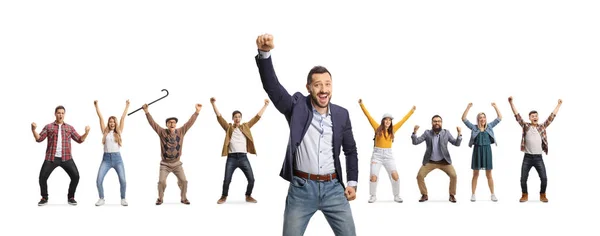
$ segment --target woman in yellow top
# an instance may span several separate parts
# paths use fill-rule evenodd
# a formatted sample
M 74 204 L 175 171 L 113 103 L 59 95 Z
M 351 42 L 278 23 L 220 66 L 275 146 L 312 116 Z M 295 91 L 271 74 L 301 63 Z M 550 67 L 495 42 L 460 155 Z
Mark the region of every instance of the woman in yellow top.
M 374 148 L 371 161 L 370 180 L 370 197 L 368 202 L 372 203 L 376 201 L 376 190 L 378 182 L 378 177 L 381 166 L 384 166 L 390 177 L 390 179 L 394 196 L 394 201 L 402 203 L 403 201 L 399 193 L 399 178 L 396 167 L 394 158 L 392 154 L 392 143 L 394 140 L 394 134 L 408 119 L 414 112 L 416 108 L 415 105 L 402 119 L 402 120 L 393 125 L 392 124 L 393 116 L 388 113 L 384 114 L 380 123 L 373 119 L 362 102 L 362 99 L 359 99 L 359 103 L 362 110 L 369 121 L 375 132 L 374 144 Z

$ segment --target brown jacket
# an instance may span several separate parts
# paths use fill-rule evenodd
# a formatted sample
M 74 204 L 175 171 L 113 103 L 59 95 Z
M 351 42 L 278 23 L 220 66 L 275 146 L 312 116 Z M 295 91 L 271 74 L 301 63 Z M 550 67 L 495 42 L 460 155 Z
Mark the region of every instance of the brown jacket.
M 250 129 L 256 122 L 258 122 L 261 117 L 259 115 L 255 115 L 249 122 L 240 124 L 239 128 L 246 138 L 247 148 L 248 153 L 256 155 L 256 152 L 252 136 Z M 229 148 L 228 148 L 231 138 L 234 129 L 233 124 L 229 123 L 221 116 L 216 116 L 219 123 L 226 132 L 226 134 L 222 150 L 222 156 L 227 156 L 228 154 Z
M 150 114 L 146 113 L 147 120 L 153 129 L 158 135 L 160 139 L 161 149 L 161 156 L 163 162 L 172 163 L 179 162 L 182 152 L 183 143 L 184 137 L 187 132 L 192 126 L 198 117 L 198 113 L 194 113 L 191 117 L 182 127 L 178 128 L 172 133 L 167 129 L 161 127 L 155 122 Z

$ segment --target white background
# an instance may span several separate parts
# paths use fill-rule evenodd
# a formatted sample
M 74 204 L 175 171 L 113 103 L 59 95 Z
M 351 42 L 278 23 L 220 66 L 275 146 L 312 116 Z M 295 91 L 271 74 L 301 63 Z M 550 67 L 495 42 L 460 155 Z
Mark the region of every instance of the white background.
M 257 35 L 270 32 L 276 38 L 272 58 L 281 83 L 291 92 L 305 91 L 306 74 L 313 65 L 324 65 L 332 72 L 334 84 L 333 102 L 349 109 L 359 152 L 359 186 L 357 199 L 351 203 L 358 235 L 435 235 L 578 234 L 592 230 L 598 208 L 597 153 L 594 148 L 597 119 L 597 87 L 590 84 L 599 77 L 599 9 L 597 1 L 450 1 L 355 2 L 311 1 L 294 2 L 276 1 L 61 1 L 3 1 L 0 5 L 0 77 L 2 81 L 2 159 L 0 206 L 3 235 L 127 235 L 131 234 L 182 235 L 280 235 L 288 183 L 278 176 L 283 160 L 288 133 L 285 119 L 271 104 L 258 124 L 252 128 L 259 156 L 249 156 L 256 178 L 254 194 L 258 204 L 244 203 L 245 179 L 241 171 L 235 171 L 227 204 L 215 204 L 221 193 L 225 158 L 220 155 L 224 135 L 210 106 L 209 98 L 215 95 L 219 109 L 228 120 L 233 109 L 242 110 L 245 122 L 258 112 L 267 96 L 262 87 L 254 60 Z M 93 206 L 98 197 L 95 181 L 102 154 L 101 134 L 93 103 L 96 98 L 105 117 L 121 114 L 127 98 L 133 110 L 164 95 L 160 89 L 168 89 L 171 95 L 149 107 L 159 125 L 169 116 L 178 116 L 181 126 L 194 111 L 194 103 L 204 104 L 198 120 L 185 137 L 182 160 L 189 183 L 190 206 L 180 204 L 176 178 L 170 174 L 163 206 L 156 206 L 160 143 L 141 110 L 126 118 L 122 151 L 126 170 L 128 207 L 120 207 L 117 174 L 111 170 L 105 179 L 106 206 Z M 90 137 L 82 144 L 73 143 L 73 156 L 82 176 L 76 193 L 77 207 L 67 206 L 68 175 L 61 169 L 56 169 L 49 179 L 49 206 L 38 207 L 39 193 L 38 177 L 47 143 L 35 143 L 30 130 L 31 121 L 38 123 L 38 131 L 53 120 L 56 105 L 66 106 L 66 121 L 83 134 L 85 125 L 91 125 Z M 421 125 L 420 133 L 430 127 L 430 117 L 439 113 L 444 119 L 443 126 L 455 134 L 459 125 L 465 134 L 461 147 L 449 147 L 458 176 L 457 204 L 447 202 L 448 178 L 438 169 L 427 177 L 430 201 L 418 204 L 419 192 L 415 179 L 426 145 L 413 146 L 409 140 L 413 125 Z M 534 169 L 529 175 L 530 202 L 519 204 L 522 154 L 519 150 L 521 131 L 506 99 L 512 95 L 521 114 L 537 109 L 543 122 L 561 97 L 565 102 L 548 131 L 550 154 L 544 156 L 548 175 L 548 205 L 538 202 L 539 180 Z M 356 101 L 361 98 L 376 120 L 387 111 L 400 118 L 415 104 L 418 110 L 399 130 L 393 147 L 400 176 L 403 204 L 394 203 L 388 179 L 381 178 L 377 203 L 367 204 L 369 169 L 373 132 Z M 469 102 L 474 104 L 468 119 L 474 120 L 477 112 L 486 111 L 490 120 L 496 117 L 490 103 L 496 101 L 505 119 L 495 128 L 498 146 L 493 146 L 495 187 L 499 202 L 491 203 L 484 173 L 480 177 L 477 203 L 470 202 L 472 148 L 467 148 L 469 134 L 459 118 Z M 334 235 L 320 211 L 312 218 L 305 235 Z

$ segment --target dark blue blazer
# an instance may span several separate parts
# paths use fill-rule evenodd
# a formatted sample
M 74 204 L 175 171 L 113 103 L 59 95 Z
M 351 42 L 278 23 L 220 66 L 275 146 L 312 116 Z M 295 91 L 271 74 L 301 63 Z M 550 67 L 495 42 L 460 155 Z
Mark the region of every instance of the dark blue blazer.
M 297 92 L 292 96 L 288 92 L 279 82 L 274 69 L 271 58 L 260 59 L 258 54 L 255 59 L 258 67 L 263 87 L 276 108 L 284 115 L 289 125 L 290 133 L 285 157 L 280 176 L 286 180 L 291 181 L 293 176 L 295 156 L 302 140 L 308 129 L 313 117 L 312 106 L 310 103 L 310 97 Z M 339 157 L 341 147 L 343 149 L 346 160 L 347 177 L 348 181 L 358 181 L 358 161 L 356 144 L 353 135 L 351 123 L 348 111 L 344 108 L 330 103 L 330 109 L 332 117 L 333 129 L 333 154 L 335 169 L 339 182 L 344 186 L 342 170 Z

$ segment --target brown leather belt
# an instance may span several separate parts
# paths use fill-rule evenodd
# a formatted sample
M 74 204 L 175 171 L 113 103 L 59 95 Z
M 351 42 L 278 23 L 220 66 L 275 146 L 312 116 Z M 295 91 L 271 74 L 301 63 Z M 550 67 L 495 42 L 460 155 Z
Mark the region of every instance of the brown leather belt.
M 330 181 L 337 178 L 337 177 L 336 173 L 325 175 L 319 175 L 309 174 L 298 170 L 294 170 L 294 175 L 301 178 L 308 179 L 315 181 L 323 181 L 325 182 Z

